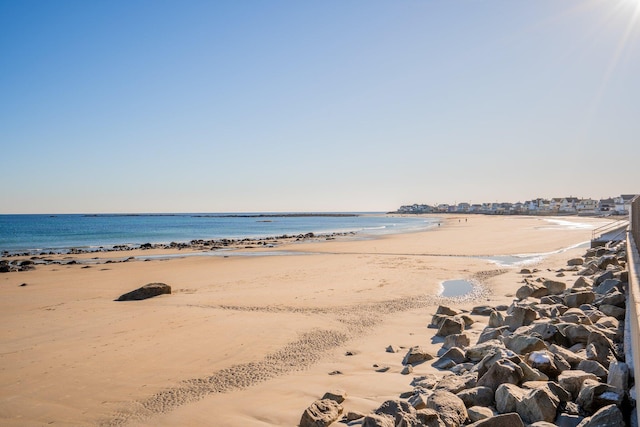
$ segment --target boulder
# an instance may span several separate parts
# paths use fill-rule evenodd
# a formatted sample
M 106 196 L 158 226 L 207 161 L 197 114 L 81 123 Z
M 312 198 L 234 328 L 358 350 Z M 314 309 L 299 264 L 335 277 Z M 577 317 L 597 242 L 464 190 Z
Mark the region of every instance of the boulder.
M 464 321 L 458 318 L 448 317 L 443 319 L 439 326 L 438 331 L 436 334 L 438 336 L 445 336 L 453 334 L 460 334 L 464 331 L 465 327 Z
M 555 344 L 549 345 L 549 350 L 554 354 L 561 356 L 565 360 L 573 367 L 577 367 L 578 364 L 585 359 L 584 357 L 575 353 L 570 350 Z
M 554 422 L 557 410 L 560 401 L 547 387 L 543 387 L 531 390 L 517 403 L 516 408 L 517 412 L 526 423 L 534 423 L 538 421 Z
M 457 347 L 452 347 L 444 353 L 441 357 L 443 359 L 449 359 L 456 363 L 456 364 L 463 363 L 466 361 L 465 352 L 461 349 Z
M 488 326 L 492 328 L 496 328 L 504 326 L 504 320 L 505 322 L 504 316 L 500 312 L 493 310 L 490 315 L 489 317 L 489 321 Z
M 425 394 L 419 393 L 415 393 L 407 399 L 408 403 L 417 410 L 426 408 L 426 403 L 427 397 Z
M 488 341 L 471 346 L 465 349 L 465 357 L 473 362 L 477 362 L 483 359 L 486 355 L 494 352 L 499 349 L 505 349 L 504 345 L 501 341 L 495 340 Z
M 395 427 L 396 425 L 393 418 L 389 416 L 380 415 L 373 413 L 375 414 L 369 414 L 364 417 L 362 423 L 362 427 Z M 411 424 L 405 424 L 408 425 L 413 425 Z
M 516 412 L 497 415 L 468 425 L 467 427 L 524 427 L 524 424 L 520 416 Z
M 515 412 L 517 407 L 517 403 L 522 400 L 527 391 L 513 384 L 502 384 L 496 389 L 495 396 L 496 410 L 500 413 L 504 413 Z
M 435 357 L 419 346 L 415 346 L 410 348 L 404 358 L 402 362 L 403 365 L 411 364 L 412 365 L 418 364 L 432 359 Z
M 530 353 L 527 358 L 527 363 L 533 368 L 537 369 L 546 375 L 551 378 L 555 378 L 563 371 L 571 369 L 571 367 L 562 357 L 547 350 L 542 350 L 540 351 L 535 351 Z
M 443 348 L 448 349 L 455 347 L 462 348 L 464 349 L 470 345 L 470 339 L 466 334 L 462 333 L 460 334 L 454 334 L 446 336 L 443 344 Z
M 491 418 L 494 414 L 492 410 L 486 407 L 478 406 L 474 406 L 467 409 L 468 417 L 471 422 L 476 422 L 484 419 Z
M 347 396 L 347 395 L 346 391 L 340 389 L 336 389 L 325 393 L 322 398 L 322 400 L 327 399 L 335 401 L 340 404 L 343 403 Z
M 597 381 L 597 377 L 595 374 L 587 372 L 580 370 L 567 370 L 558 375 L 558 384 L 570 393 L 573 399 L 577 397 L 580 391 L 585 380 L 590 380 Z
M 142 300 L 154 297 L 159 295 L 166 294 L 171 294 L 171 288 L 169 285 L 162 283 L 150 283 L 130 292 L 124 294 L 119 297 L 116 301 L 123 301 Z
M 418 425 L 416 414 L 416 410 L 407 402 L 398 400 L 387 400 L 371 414 L 364 418 L 362 426 L 375 427 L 411 426 Z
M 592 303 L 595 299 L 595 294 L 590 291 L 581 291 L 579 292 L 572 292 L 564 296 L 564 302 L 566 306 L 571 307 L 578 307 L 583 304 L 588 304 Z
M 516 296 L 519 300 L 523 300 L 529 298 L 540 298 L 544 296 L 548 295 L 548 289 L 541 285 L 534 283 L 529 282 L 519 288 L 516 292 Z
M 603 333 L 594 330 L 589 335 L 586 350 L 586 355 L 588 360 L 593 360 L 597 361 L 605 367 L 609 367 L 610 359 L 615 359 L 611 351 L 613 344 Z
M 316 401 L 304 411 L 299 424 L 300 427 L 324 427 L 328 426 L 337 420 L 343 411 L 343 409 L 341 405 L 335 401 L 330 399 L 325 399 Z
M 460 314 L 460 312 L 447 306 L 440 305 L 437 309 L 436 314 L 441 314 L 447 316 L 455 316 L 459 314 Z
M 567 288 L 566 283 L 558 281 L 550 280 L 546 280 L 543 282 L 543 286 L 548 290 L 548 294 L 553 295 L 561 294 L 566 288 Z
M 504 333 L 509 331 L 509 327 L 507 326 L 495 327 L 497 328 L 489 327 L 485 327 L 483 331 L 480 335 L 477 342 L 479 344 L 490 341 L 499 339 Z
M 433 390 L 443 390 L 454 394 L 466 389 L 472 388 L 477 386 L 477 378 L 475 374 L 466 374 L 462 375 L 448 375 L 441 379 L 434 385 Z
M 619 406 L 623 400 L 624 392 L 612 386 L 592 380 L 585 380 L 576 400 L 576 402 L 583 411 L 588 414 L 592 414 L 603 407 L 613 404 Z
M 390 345 L 386 347 L 386 352 L 391 353 L 397 353 L 401 351 L 401 348 L 395 345 Z
M 592 330 L 591 328 L 585 325 L 577 324 L 567 324 L 563 329 L 563 333 L 568 339 L 572 345 L 579 343 L 585 344 L 586 345 Z M 559 325 L 555 325 L 559 328 L 560 329 Z
M 612 276 L 603 280 L 598 281 L 596 278 L 596 286 L 594 290 L 597 294 L 604 295 L 610 292 L 615 291 L 620 291 L 622 283 L 620 280 L 613 278 L 613 273 L 607 271 L 606 275 Z
M 483 305 L 481 306 L 477 306 L 472 308 L 471 314 L 474 315 L 488 316 L 495 310 L 492 306 L 488 305 Z
M 629 372 L 629 368 L 626 363 L 617 361 L 612 361 L 609 366 L 609 370 L 607 380 L 607 384 L 618 389 L 623 391 L 627 390 L 628 386 Z
M 615 318 L 618 320 L 623 320 L 625 317 L 625 309 L 623 308 L 612 305 L 606 304 L 601 304 L 600 307 L 600 311 L 606 315 L 606 316 L 610 316 Z
M 502 338 L 506 347 L 511 350 L 518 354 L 525 354 L 533 351 L 546 349 L 547 347 L 543 340 L 534 336 L 526 335 L 514 335 Z
M 556 417 L 555 424 L 558 427 L 577 427 L 584 418 L 585 417 L 575 414 L 561 413 Z
M 601 381 L 606 381 L 608 374 L 608 370 L 598 362 L 593 360 L 583 360 L 578 364 L 577 369 L 585 372 L 595 374 Z
M 583 276 L 579 276 L 575 281 L 573 285 L 572 284 L 572 288 L 576 289 L 579 288 L 584 288 L 591 289 L 593 286 L 593 282 L 589 279 Z
M 535 368 L 530 367 L 527 363 L 521 362 L 517 365 L 519 365 L 523 371 L 523 381 L 548 381 L 549 377 L 545 374 Z
M 464 403 L 466 407 L 478 406 L 482 406 L 487 407 L 492 405 L 494 401 L 494 394 L 493 390 L 488 387 L 480 386 L 478 387 L 474 387 L 467 389 L 461 391 L 456 394 Z
M 626 298 L 624 294 L 616 290 L 609 293 L 602 298 L 601 304 L 617 306 L 623 309 L 626 307 Z
M 616 405 L 612 404 L 601 408 L 593 414 L 593 416 L 584 419 L 577 427 L 617 427 L 624 426 L 625 424 L 624 418 L 622 413 Z
M 567 261 L 567 265 L 570 266 L 580 266 L 584 264 L 584 259 L 579 257 L 577 258 L 573 258 Z
M 446 427 L 458 427 L 464 424 L 468 416 L 466 408 L 463 401 L 454 394 L 443 390 L 438 390 L 430 395 L 427 400 L 427 408 L 435 410 L 439 415 Z
M 535 320 L 537 316 L 537 312 L 530 307 L 522 306 L 515 306 L 512 311 L 510 315 L 506 316 L 505 321 L 505 325 L 507 325 L 511 331 L 515 331 L 518 327 L 525 326 L 531 324 Z
M 445 427 L 445 423 L 441 420 L 437 411 L 428 408 L 424 408 L 416 411 L 416 417 L 418 421 L 418 426 L 429 427 Z
M 489 369 L 477 382 L 477 386 L 485 386 L 490 388 L 495 391 L 500 385 L 508 383 L 516 385 L 520 383 L 524 375 L 522 369 L 515 363 L 509 360 L 503 359 L 493 364 Z

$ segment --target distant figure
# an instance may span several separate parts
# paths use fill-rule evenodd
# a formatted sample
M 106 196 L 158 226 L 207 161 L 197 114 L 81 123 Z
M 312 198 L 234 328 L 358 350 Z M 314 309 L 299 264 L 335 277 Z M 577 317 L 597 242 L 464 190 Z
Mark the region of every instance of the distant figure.
M 467 222 L 467 218 L 465 218 L 465 222 Z

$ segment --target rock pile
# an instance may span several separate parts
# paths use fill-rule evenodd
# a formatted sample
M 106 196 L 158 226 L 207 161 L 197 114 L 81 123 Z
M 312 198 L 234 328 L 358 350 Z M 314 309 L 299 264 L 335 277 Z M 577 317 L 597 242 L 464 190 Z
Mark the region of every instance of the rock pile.
M 399 399 L 386 401 L 372 413 L 358 418 L 351 412 L 340 421 L 350 423 L 357 418 L 364 427 L 411 426 L 455 427 L 465 425 L 477 427 L 507 426 L 512 427 L 528 425 L 538 427 L 550 426 L 573 427 L 628 426 L 631 412 L 629 393 L 631 379 L 623 350 L 623 338 L 627 281 L 625 244 L 589 249 L 583 258 L 569 260 L 567 267 L 558 272 L 557 278 L 572 273 L 577 279 L 572 283 L 535 276 L 540 271 L 522 270 L 523 281 L 516 294 L 517 298 L 510 306 L 478 306 L 469 314 L 441 305 L 432 319 L 430 327 L 437 328 L 437 336 L 445 337 L 439 356 L 432 363 L 434 367 L 449 371 L 444 374 L 415 377 L 412 382 L 413 390 L 402 395 Z M 332 416 L 317 416 L 311 424 L 304 415 L 300 426 L 326 426 L 338 420 L 343 410 L 341 403 L 327 404 L 321 399 L 304 412 L 316 413 L 322 408 Z M 474 322 L 471 315 L 488 317 L 486 326 L 474 345 L 464 330 Z M 423 363 L 433 358 L 416 345 L 404 355 L 403 364 L 409 367 L 415 363 Z
M 12 261 L 4 260 L 0 260 L 0 273 L 4 273 L 24 271 L 29 271 L 35 269 L 35 263 L 30 260 L 16 260 Z

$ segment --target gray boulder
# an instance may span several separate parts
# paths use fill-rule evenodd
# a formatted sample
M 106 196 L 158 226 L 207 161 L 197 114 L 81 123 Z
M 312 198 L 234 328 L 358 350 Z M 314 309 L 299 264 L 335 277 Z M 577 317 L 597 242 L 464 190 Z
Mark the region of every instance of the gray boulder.
M 446 336 L 443 344 L 443 348 L 448 349 L 453 347 L 464 348 L 468 347 L 470 345 L 470 341 L 469 336 L 464 333 L 459 334 L 454 334 Z
M 485 386 L 490 388 L 495 391 L 501 384 L 519 384 L 524 376 L 522 369 L 516 364 L 509 360 L 503 359 L 493 364 L 489 369 L 477 382 L 477 386 Z
M 514 331 L 521 326 L 525 326 L 531 324 L 535 320 L 537 316 L 537 312 L 530 307 L 522 306 L 514 306 L 512 311 L 510 315 L 506 316 L 505 321 L 505 325 L 509 327 L 509 330 Z
M 566 283 L 558 281 L 552 280 L 548 280 L 548 279 L 543 282 L 543 286 L 548 290 L 548 294 L 553 295 L 561 294 L 566 288 L 567 288 Z
M 142 300 L 154 297 L 159 295 L 166 294 L 171 294 L 171 288 L 169 285 L 162 283 L 150 283 L 130 292 L 124 294 L 118 297 L 116 301 L 125 301 Z
M 594 360 L 583 360 L 578 364 L 577 369 L 586 372 L 591 373 L 597 376 L 601 381 L 606 381 L 608 374 L 608 370 L 598 362 Z
M 339 389 L 335 389 L 337 390 L 332 390 L 327 392 L 323 395 L 322 400 L 326 399 L 333 400 L 340 404 L 343 403 L 347 396 L 347 395 L 346 391 Z
M 496 410 L 500 413 L 504 413 L 515 412 L 517 407 L 517 403 L 523 399 L 527 391 L 513 384 L 502 384 L 496 389 L 495 396 Z
M 494 392 L 491 388 L 482 386 L 478 386 L 460 391 L 456 394 L 464 403 L 467 408 L 474 406 L 480 406 L 487 407 L 493 405 L 494 397 Z
M 515 335 L 502 338 L 506 347 L 511 350 L 518 354 L 525 354 L 533 351 L 540 350 L 545 350 L 547 347 L 543 340 L 534 336 L 524 335 Z
M 418 422 L 415 409 L 407 402 L 398 400 L 387 400 L 380 407 L 375 410 L 373 414 L 367 415 L 363 420 L 362 426 L 373 427 L 378 427 L 413 426 L 417 426 Z
M 443 337 L 454 334 L 461 334 L 465 328 L 465 324 L 463 320 L 459 318 L 451 317 L 447 317 L 442 320 L 439 324 L 438 331 L 436 334 L 438 336 L 443 336 Z
M 447 306 L 440 305 L 437 309 L 436 314 L 441 314 L 447 316 L 455 316 L 461 313 L 459 311 L 451 308 Z
M 427 400 L 427 408 L 436 410 L 446 427 L 458 427 L 464 424 L 468 417 L 467 410 L 462 400 L 454 394 L 446 391 L 439 390 L 430 395 Z
M 624 418 L 622 413 L 616 405 L 612 404 L 601 408 L 589 418 L 585 418 L 577 427 L 617 427 L 624 426 L 625 424 Z
M 627 364 L 623 362 L 615 361 L 609 365 L 609 370 L 607 380 L 607 384 L 618 389 L 623 391 L 627 390 L 628 386 L 629 372 L 629 368 Z
M 441 379 L 434 385 L 433 389 L 447 391 L 454 394 L 466 389 L 472 388 L 477 386 L 477 378 L 475 374 L 466 374 L 462 375 L 448 375 Z
M 592 303 L 595 299 L 595 294 L 590 291 L 583 291 L 579 292 L 572 292 L 564 296 L 564 302 L 567 307 L 578 307 L 583 304 L 588 304 Z
M 524 427 L 524 424 L 520 416 L 516 412 L 497 415 L 468 425 L 467 427 Z
M 558 384 L 570 393 L 573 399 L 577 397 L 580 391 L 585 380 L 590 380 L 597 381 L 597 377 L 595 374 L 587 372 L 580 370 L 567 370 L 558 375 Z
M 468 417 L 471 422 L 475 422 L 489 418 L 491 418 L 494 414 L 492 410 L 486 407 L 478 406 L 473 406 L 467 409 Z
M 591 380 L 585 380 L 576 400 L 576 402 L 581 409 L 587 414 L 591 414 L 604 407 L 612 404 L 615 405 L 620 405 L 624 396 L 624 392 L 612 386 Z
M 410 348 L 404 358 L 402 362 L 403 365 L 411 364 L 412 365 L 418 364 L 423 362 L 434 358 L 435 357 L 419 346 L 415 346 Z
M 531 390 L 524 396 L 522 400 L 517 403 L 517 412 L 526 423 L 534 423 L 538 421 L 554 422 L 557 410 L 560 401 L 547 387 L 543 387 Z

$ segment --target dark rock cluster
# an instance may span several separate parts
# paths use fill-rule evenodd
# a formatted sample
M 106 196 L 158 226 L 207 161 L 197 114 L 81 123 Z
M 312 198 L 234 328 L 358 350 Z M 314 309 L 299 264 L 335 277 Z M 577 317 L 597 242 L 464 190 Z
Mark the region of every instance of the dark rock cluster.
M 318 402 L 311 405 L 318 414 L 316 418 L 303 417 L 299 426 L 327 426 L 336 421 L 369 427 L 414 426 L 453 427 L 467 425 L 476 427 L 521 426 L 543 427 L 548 426 L 574 427 L 621 426 L 629 425 L 633 408 L 629 394 L 633 379 L 630 375 L 623 348 L 627 281 L 625 243 L 616 245 L 589 249 L 582 258 L 569 260 L 567 267 L 558 271 L 553 279 L 537 276 L 538 270 L 522 269 L 523 281 L 516 294 L 517 298 L 510 306 L 477 306 L 469 313 L 440 305 L 433 316 L 430 327 L 437 328 L 437 335 L 445 339 L 436 359 L 415 346 L 406 353 L 402 364 L 408 366 L 434 359 L 431 363 L 444 373 L 417 377 L 412 382 L 413 390 L 402 395 L 399 399 L 386 401 L 371 414 L 343 414 L 341 403 L 324 404 L 332 413 L 328 417 Z M 474 321 L 470 315 L 487 317 L 487 325 L 473 345 L 465 331 Z M 572 274 L 575 279 L 570 285 L 557 279 Z

